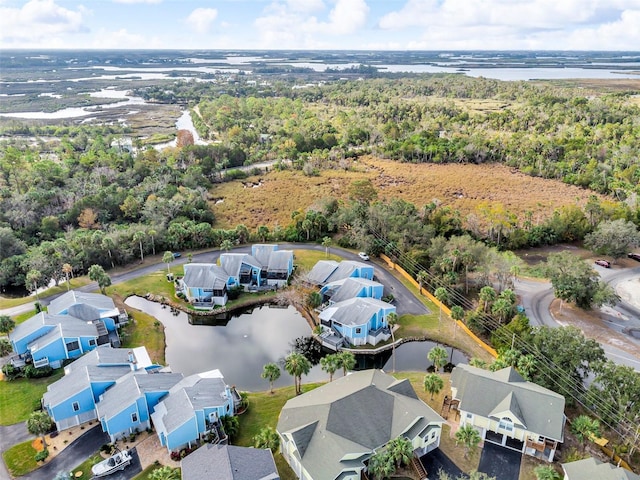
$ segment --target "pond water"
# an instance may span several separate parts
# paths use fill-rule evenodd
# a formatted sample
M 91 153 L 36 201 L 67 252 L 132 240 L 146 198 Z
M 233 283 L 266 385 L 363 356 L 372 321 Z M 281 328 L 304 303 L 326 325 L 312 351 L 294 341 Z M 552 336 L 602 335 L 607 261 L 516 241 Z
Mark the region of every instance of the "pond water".
M 140 297 L 129 297 L 125 304 L 150 314 L 163 323 L 166 337 L 166 362 L 173 371 L 188 375 L 213 369 L 220 369 L 228 383 L 235 385 L 241 390 L 262 391 L 269 389 L 269 383 L 260 377 L 264 364 L 271 362 L 280 363 L 291 350 L 291 343 L 297 338 L 311 335 L 311 329 L 302 315 L 292 307 L 285 308 L 264 306 L 236 315 L 225 321 L 215 321 L 209 317 L 193 317 L 194 321 L 190 323 L 188 315 L 184 312 L 174 315 L 169 309 Z M 396 370 L 425 371 L 431 364 L 427 359 L 427 353 L 436 344 L 432 342 L 408 342 L 396 348 Z M 391 350 L 376 356 L 357 355 L 358 369 L 382 368 L 389 373 L 392 369 Z M 303 376 L 303 383 L 328 380 L 328 375 L 316 365 L 307 376 Z M 274 383 L 274 387 L 293 385 L 293 378 L 282 369 L 281 377 Z M 447 347 L 452 363 L 467 361 L 467 356 L 454 349 L 451 356 L 451 349 Z M 336 372 L 336 376 L 341 376 L 341 372 Z

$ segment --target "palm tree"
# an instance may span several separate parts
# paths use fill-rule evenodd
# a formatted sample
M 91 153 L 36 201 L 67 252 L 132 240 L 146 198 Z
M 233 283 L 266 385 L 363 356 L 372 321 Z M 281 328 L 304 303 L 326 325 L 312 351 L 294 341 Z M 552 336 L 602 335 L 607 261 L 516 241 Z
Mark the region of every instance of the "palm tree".
M 226 434 L 230 440 L 237 436 L 240 427 L 239 420 L 237 416 L 225 415 L 221 417 L 223 429 Z
M 149 480 L 180 480 L 181 476 L 180 469 L 178 468 L 173 468 L 169 466 L 163 466 L 156 469 L 149 475 Z
M 143 246 L 142 242 L 146 235 L 145 232 L 141 231 L 137 231 L 133 236 L 133 240 L 139 243 L 140 254 L 141 258 L 141 262 L 145 261 L 144 260 Z
M 571 432 L 575 435 L 583 446 L 583 451 L 586 450 L 586 440 L 595 437 L 599 437 L 600 433 L 600 427 L 598 419 L 592 419 L 586 415 L 580 415 L 573 420 L 570 427 Z
M 420 293 L 421 293 L 423 286 L 429 278 L 429 276 L 428 272 L 422 270 L 418 272 L 417 276 L 417 280 L 419 284 L 420 288 Z
M 261 241 L 264 242 L 266 241 L 269 235 L 269 229 L 268 227 L 264 225 L 259 225 L 256 232 Z
M 533 469 L 537 480 L 561 480 L 561 476 L 553 467 L 546 465 L 541 465 Z
M 70 274 L 72 274 L 73 270 L 72 266 L 68 263 L 64 263 L 62 266 L 62 271 L 65 275 L 67 287 L 68 292 L 70 289 Z
M 513 311 L 513 305 L 506 299 L 501 297 L 496 299 L 491 308 L 491 312 L 501 323 L 505 323 L 510 317 Z
M 280 438 L 277 432 L 273 428 L 269 427 L 265 427 L 260 430 L 258 434 L 253 437 L 253 443 L 255 448 L 265 449 L 268 448 L 274 453 L 278 450 L 280 443 Z
M 170 263 L 172 263 L 174 259 L 173 253 L 170 251 L 165 251 L 163 255 L 162 260 L 164 263 L 167 263 L 167 268 L 168 276 L 170 273 Z
M 152 244 L 152 253 L 155 257 L 156 252 L 155 249 L 155 238 L 153 238 L 157 235 L 157 231 L 153 229 L 151 229 L 148 231 L 148 235 L 150 236 Z
M 456 444 L 462 443 L 465 449 L 464 457 L 468 458 L 470 451 L 475 449 L 478 445 L 480 443 L 481 439 L 479 432 L 470 424 L 465 424 L 458 429 L 455 434 Z
M 533 354 L 521 355 L 517 363 L 517 370 L 526 380 L 531 381 L 535 372 L 537 368 L 537 362 L 536 358 Z
M 387 445 L 387 452 L 397 467 L 408 464 L 413 456 L 414 449 L 411 440 L 404 437 L 397 437 L 389 442 Z
M 332 381 L 333 375 L 340 367 L 340 361 L 337 354 L 330 354 L 320 359 L 321 369 L 329 374 L 330 378 L 330 382 Z
M 232 242 L 228 239 L 226 239 L 222 241 L 220 245 L 220 250 L 225 250 L 223 251 L 227 252 L 233 248 L 233 242 Z
M 91 281 L 96 281 L 103 295 L 107 294 L 106 293 L 106 287 L 110 286 L 112 282 L 109 276 L 107 275 L 102 266 L 98 265 L 92 265 L 88 271 L 88 275 Z
M 483 309 L 482 307 L 483 312 L 486 312 L 490 303 L 496 299 L 496 292 L 494 288 L 490 286 L 482 287 L 479 293 L 479 298 L 483 303 Z
M 44 449 L 47 450 L 47 445 L 45 439 L 45 435 L 54 425 L 53 421 L 46 412 L 42 411 L 37 411 L 32 413 L 28 419 L 26 424 L 28 432 L 34 435 L 42 437 L 42 444 Z
M 444 386 L 444 382 L 442 378 L 436 373 L 432 373 L 426 375 L 424 379 L 424 387 L 425 391 L 431 394 L 431 400 L 434 400 L 434 395 L 440 392 Z
M 443 309 L 442 307 L 446 305 L 449 301 L 449 294 L 447 290 L 443 287 L 439 287 L 434 291 L 434 295 L 439 302 L 439 327 L 440 329 L 440 324 L 442 320 L 442 313 Z
M 353 353 L 346 351 L 342 351 L 337 354 L 339 360 L 339 364 L 343 371 L 343 376 L 346 376 L 347 370 L 351 370 L 355 367 L 356 363 L 355 355 Z
M 36 299 L 39 303 L 38 286 L 38 282 L 42 279 L 42 275 L 40 271 L 33 269 L 27 272 L 25 279 L 25 283 L 28 290 L 35 292 L 36 296 Z
M 485 369 L 487 366 L 487 362 L 477 357 L 472 357 L 469 362 L 469 365 L 479 368 Z
M 105 236 L 102 240 L 101 248 L 106 249 L 111 263 L 112 268 L 116 268 L 115 267 L 113 260 L 112 251 L 115 247 L 115 243 L 111 237 Z
M 311 364 L 305 356 L 295 352 L 288 355 L 285 359 L 284 367 L 287 372 L 294 377 L 294 382 L 296 394 L 297 395 L 301 394 L 301 376 L 308 374 L 311 368 Z
M 395 373 L 395 343 L 394 328 L 396 324 L 397 325 L 399 318 L 396 312 L 392 312 L 387 315 L 386 319 L 391 333 L 392 341 L 392 373 Z
M 15 321 L 11 319 L 11 317 L 7 315 L 0 315 L 0 333 L 7 335 L 15 326 Z
M 427 357 L 429 361 L 431 361 L 434 367 L 435 371 L 438 371 L 446 365 L 448 356 L 447 352 L 445 348 L 440 346 L 434 346 L 428 353 Z
M 375 479 L 383 479 L 395 473 L 396 470 L 394 462 L 390 455 L 385 452 L 376 452 L 369 460 L 367 468 L 367 472 Z
M 268 363 L 263 366 L 263 372 L 261 373 L 261 377 L 268 380 L 270 384 L 270 393 L 273 393 L 273 383 L 280 377 L 281 373 L 279 366 L 275 363 Z
M 450 315 L 451 317 L 454 321 L 454 339 L 456 338 L 457 328 L 458 322 L 464 320 L 465 314 L 464 310 L 461 306 L 457 305 L 453 305 L 455 306 L 451 307 L 451 311 Z
M 332 244 L 332 240 L 330 237 L 326 236 L 324 236 L 322 242 L 322 246 L 325 247 L 325 256 L 328 257 L 329 252 L 329 248 L 330 248 Z

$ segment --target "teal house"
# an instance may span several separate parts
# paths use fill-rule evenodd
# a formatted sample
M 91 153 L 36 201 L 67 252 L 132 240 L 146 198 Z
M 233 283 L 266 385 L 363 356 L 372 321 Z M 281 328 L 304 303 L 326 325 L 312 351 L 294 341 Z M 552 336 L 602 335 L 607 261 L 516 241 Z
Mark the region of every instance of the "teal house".
M 323 303 L 327 303 L 330 305 L 346 300 L 357 297 L 372 298 L 380 300 L 383 296 L 384 286 L 377 282 L 364 278 L 358 278 L 350 277 L 348 278 L 334 281 L 326 284 L 320 289 L 320 293 Z

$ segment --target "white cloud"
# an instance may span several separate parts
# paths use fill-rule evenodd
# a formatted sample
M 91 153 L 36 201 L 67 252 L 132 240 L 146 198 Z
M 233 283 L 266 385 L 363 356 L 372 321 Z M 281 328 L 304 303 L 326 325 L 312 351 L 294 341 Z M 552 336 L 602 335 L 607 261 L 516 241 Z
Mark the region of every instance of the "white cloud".
M 153 49 L 166 47 L 158 37 L 148 38 L 143 35 L 129 32 L 125 29 L 121 29 L 114 31 L 102 29 L 94 34 L 92 48 L 107 49 L 124 49 L 136 48 Z
M 288 8 L 292 11 L 305 12 L 314 12 L 321 11 L 325 9 L 325 5 L 323 0 L 287 0 L 287 4 Z
M 142 3 L 153 4 L 161 3 L 163 1 L 161 0 L 113 0 L 115 3 L 128 4 Z
M 198 33 L 207 33 L 210 29 L 212 24 L 215 20 L 217 18 L 218 12 L 216 9 L 206 8 L 197 8 L 191 12 L 191 14 L 187 17 L 186 22 Z
M 71 10 L 56 4 L 54 0 L 30 0 L 20 8 L 0 7 L 0 43 L 18 46 L 25 44 L 36 44 L 44 39 L 48 45 L 56 42 L 55 36 L 73 33 L 79 33 L 88 31 L 83 22 L 83 17 L 88 11 L 83 7 L 78 5 L 77 10 Z
M 345 45 L 331 43 L 333 37 L 353 34 L 365 26 L 369 12 L 369 8 L 365 0 L 335 0 L 335 5 L 328 13 L 325 19 L 319 19 L 310 8 L 302 10 L 298 7 L 292 8 L 290 3 L 274 2 L 266 8 L 263 16 L 257 18 L 254 22 L 261 40 L 260 48 L 345 48 Z M 321 3 L 308 0 L 304 2 L 308 7 L 312 5 L 319 7 Z

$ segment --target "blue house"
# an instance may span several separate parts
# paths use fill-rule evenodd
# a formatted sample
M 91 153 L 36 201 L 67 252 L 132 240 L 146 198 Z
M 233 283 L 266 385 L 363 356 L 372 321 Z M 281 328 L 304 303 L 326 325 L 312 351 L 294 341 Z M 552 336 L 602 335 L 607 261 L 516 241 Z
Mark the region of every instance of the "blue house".
M 234 415 L 240 400 L 232 389 L 225 384 L 223 376 L 218 369 L 189 376 L 172 387 L 167 395 L 157 405 L 151 417 L 161 444 L 172 452 L 193 444 L 203 436 L 218 433 L 218 422 L 221 417 L 228 415 Z
M 103 431 L 108 433 L 112 442 L 131 433 L 144 430 L 150 427 L 150 416 L 160 399 L 169 393 L 170 388 L 182 380 L 184 375 L 173 373 L 149 373 L 143 369 L 130 372 L 119 378 L 114 385 L 104 392 L 96 406 L 98 419 L 101 423 Z
M 100 343 L 108 342 L 108 336 L 100 336 L 98 322 L 85 321 L 70 315 L 54 315 L 44 312 L 40 312 L 26 321 L 18 325 L 9 335 L 9 339 L 18 357 L 11 360 L 15 366 L 24 366 L 26 362 L 33 362 L 34 366 L 39 367 L 49 365 L 53 368 L 59 368 L 64 360 L 78 357 L 84 353 L 94 349 Z
M 293 262 L 294 258 L 293 251 L 289 250 L 279 250 L 278 245 L 272 244 L 256 244 L 252 246 L 252 256 L 261 266 L 261 276 L 264 284 L 265 279 L 267 285 L 286 286 L 289 278 L 293 271 Z
M 188 301 L 198 306 L 211 307 L 214 305 L 225 305 L 228 299 L 227 290 L 230 280 L 229 276 L 224 269 L 214 264 L 192 263 L 184 264 L 184 275 L 179 284 L 181 289 Z
M 319 286 L 336 281 L 343 280 L 347 278 L 361 278 L 373 280 L 374 274 L 374 267 L 369 264 L 361 262 L 346 260 L 339 262 L 328 260 L 322 260 L 317 262 L 308 274 L 306 279 L 310 284 Z
M 326 332 L 342 339 L 348 344 L 357 346 L 366 344 L 375 345 L 390 338 L 390 332 L 387 321 L 388 314 L 397 312 L 395 306 L 374 298 L 356 297 L 336 303 L 328 307 L 319 314 L 321 325 Z
M 220 264 L 222 268 L 229 276 L 228 287 L 242 286 L 260 286 L 267 281 L 263 282 L 262 265 L 252 255 L 237 253 L 224 253 L 220 255 Z
M 109 297 L 101 294 L 89 293 L 72 290 L 51 301 L 48 307 L 48 313 L 56 315 L 70 315 L 85 321 L 89 321 L 94 322 L 98 320 L 102 323 L 108 332 L 115 332 L 117 328 L 126 323 L 128 319 L 126 312 L 121 312 L 115 305 L 114 301 Z
M 320 293 L 323 303 L 328 303 L 330 305 L 352 298 L 360 297 L 367 298 L 381 299 L 383 295 L 384 286 L 377 282 L 363 278 L 356 278 L 351 277 L 328 283 L 321 288 Z
M 157 368 L 152 363 L 145 348 L 141 347 L 130 349 L 116 349 L 108 345 L 102 345 L 81 357 L 65 367 L 65 376 L 48 386 L 42 400 L 43 407 L 55 422 L 58 430 L 63 430 L 97 418 L 96 405 L 107 389 L 115 384 L 118 379 L 133 371 Z

